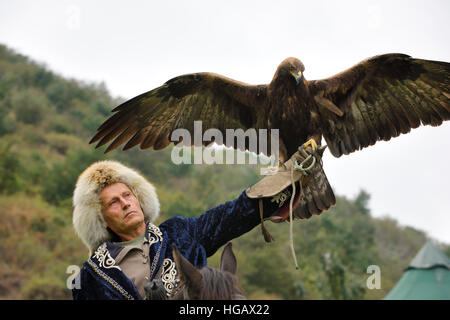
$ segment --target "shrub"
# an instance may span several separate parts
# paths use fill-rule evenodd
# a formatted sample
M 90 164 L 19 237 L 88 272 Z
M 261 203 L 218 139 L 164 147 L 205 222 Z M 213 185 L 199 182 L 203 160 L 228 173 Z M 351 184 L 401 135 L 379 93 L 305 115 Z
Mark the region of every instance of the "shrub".
M 75 148 L 81 146 L 82 144 L 81 140 L 77 137 L 72 135 L 61 133 L 48 133 L 45 138 L 50 147 L 54 150 L 60 154 L 65 155 L 69 149 Z
M 22 166 L 21 164 L 19 155 L 11 150 L 12 142 L 7 144 L 0 144 L 0 191 L 7 194 L 11 194 L 16 192 L 20 190 L 21 186 L 20 174 L 22 170 Z
M 0 136 L 5 134 L 9 134 L 14 132 L 15 131 L 17 126 L 17 122 L 14 113 L 11 112 L 8 107 L 5 101 L 0 101 Z
M 63 282 L 56 278 L 37 274 L 35 275 L 29 280 L 26 283 L 22 288 L 21 292 L 24 299 L 42 300 L 57 299 L 66 299 L 70 298 L 69 293 Z
M 43 198 L 50 203 L 54 204 L 58 204 L 72 197 L 73 192 L 77 178 L 81 173 L 85 169 L 92 163 L 105 158 L 100 151 L 91 150 L 87 151 L 82 149 L 77 149 L 68 152 L 65 160 L 55 164 L 49 171 L 48 175 L 43 184 L 42 193 Z
M 14 91 L 10 99 L 10 103 L 14 108 L 17 120 L 25 123 L 30 124 L 36 125 L 40 123 L 44 119 L 46 112 L 50 111 L 49 103 L 46 97 L 40 90 L 34 89 L 28 89 L 24 91 Z

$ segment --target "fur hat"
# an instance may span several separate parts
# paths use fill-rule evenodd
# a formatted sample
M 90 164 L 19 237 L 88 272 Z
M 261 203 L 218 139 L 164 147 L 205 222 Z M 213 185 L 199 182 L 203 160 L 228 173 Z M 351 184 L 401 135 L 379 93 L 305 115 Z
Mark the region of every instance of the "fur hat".
M 99 198 L 99 194 L 103 188 L 112 184 L 119 182 L 126 184 L 138 199 L 144 214 L 145 222 L 154 221 L 159 215 L 160 206 L 155 187 L 136 171 L 127 167 L 116 161 L 111 161 L 107 160 L 93 163 L 79 176 L 76 185 L 73 196 L 73 224 L 75 231 L 92 253 L 101 243 L 111 239 L 111 235 L 107 228 L 101 209 L 101 202 Z

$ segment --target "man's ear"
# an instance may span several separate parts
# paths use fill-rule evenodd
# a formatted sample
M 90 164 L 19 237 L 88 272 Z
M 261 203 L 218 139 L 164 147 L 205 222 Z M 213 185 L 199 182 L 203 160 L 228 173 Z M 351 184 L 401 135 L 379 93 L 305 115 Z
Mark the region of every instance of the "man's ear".
M 178 271 L 180 280 L 184 282 L 188 289 L 191 299 L 195 299 L 196 295 L 197 297 L 201 291 L 202 287 L 202 275 L 184 256 L 183 257 L 174 243 L 172 252 Z
M 237 261 L 232 249 L 232 243 L 228 242 L 225 246 L 221 256 L 220 266 L 220 270 L 223 271 L 227 271 L 234 275 L 235 273 L 236 275 L 237 267 Z

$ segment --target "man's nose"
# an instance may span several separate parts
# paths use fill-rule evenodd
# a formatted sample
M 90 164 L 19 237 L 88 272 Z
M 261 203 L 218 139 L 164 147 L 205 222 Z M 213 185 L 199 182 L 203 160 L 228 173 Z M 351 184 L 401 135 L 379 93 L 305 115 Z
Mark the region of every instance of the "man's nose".
M 129 207 L 131 205 L 130 201 L 122 197 L 121 200 L 122 206 L 124 209 Z

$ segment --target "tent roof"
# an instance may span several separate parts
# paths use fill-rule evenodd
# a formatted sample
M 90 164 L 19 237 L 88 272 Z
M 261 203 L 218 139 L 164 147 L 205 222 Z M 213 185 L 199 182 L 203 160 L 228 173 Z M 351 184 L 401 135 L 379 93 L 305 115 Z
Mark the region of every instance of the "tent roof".
M 430 240 L 426 243 L 414 258 L 406 269 L 402 277 L 399 281 L 384 299 L 389 300 L 410 300 L 429 299 L 450 300 L 450 259 L 435 245 Z
M 432 269 L 408 269 L 400 280 L 384 299 L 387 300 L 450 300 L 450 270 L 439 267 Z
M 408 266 L 406 270 L 413 269 L 429 269 L 437 267 L 442 267 L 446 268 L 450 270 L 450 258 L 445 255 L 432 241 L 428 240 L 411 262 L 409 266 Z

